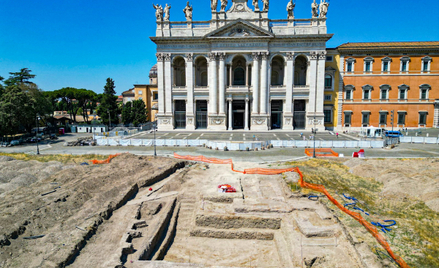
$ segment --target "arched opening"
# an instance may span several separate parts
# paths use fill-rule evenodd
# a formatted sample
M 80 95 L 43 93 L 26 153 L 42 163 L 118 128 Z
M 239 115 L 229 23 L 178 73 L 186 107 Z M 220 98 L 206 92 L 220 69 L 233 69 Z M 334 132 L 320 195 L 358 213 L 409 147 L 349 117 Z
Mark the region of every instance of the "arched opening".
M 298 56 L 295 61 L 295 68 L 294 85 L 300 86 L 307 85 L 307 70 L 308 64 L 307 59 L 303 56 Z
M 275 56 L 272 61 L 271 66 L 271 85 L 274 86 L 282 86 L 284 83 L 284 79 L 285 63 L 283 57 L 279 56 Z
M 176 57 L 174 60 L 173 67 L 174 73 L 173 78 L 174 76 L 174 85 L 178 87 L 185 87 L 186 85 L 185 63 L 185 60 L 181 57 Z
M 195 85 L 199 87 L 204 87 L 208 86 L 208 74 L 207 61 L 205 57 L 198 57 L 195 62 Z
M 233 59 L 232 63 L 233 79 L 233 85 L 236 85 L 241 86 L 246 85 L 246 59 L 242 56 L 238 56 Z

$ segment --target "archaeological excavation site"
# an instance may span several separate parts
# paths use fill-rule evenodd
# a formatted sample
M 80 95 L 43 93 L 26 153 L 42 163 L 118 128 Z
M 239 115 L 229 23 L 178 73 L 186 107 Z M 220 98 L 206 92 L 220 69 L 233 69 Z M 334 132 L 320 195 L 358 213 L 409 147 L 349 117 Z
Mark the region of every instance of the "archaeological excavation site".
M 311 190 L 301 189 L 299 172 L 286 172 L 289 167 L 301 165 L 306 177 L 307 162 L 262 165 L 255 163 L 235 163 L 231 166 L 227 164 L 166 157 L 151 157 L 123 154 L 104 161 L 71 161 L 66 163 L 54 161 L 17 160 L 9 156 L 0 156 L 0 267 L 112 267 L 116 268 L 179 267 L 384 267 L 408 267 L 393 260 L 389 254 L 362 225 L 344 214 L 321 193 Z M 394 247 L 395 243 L 391 245 L 397 257 L 406 255 L 403 247 Z M 394 216 L 401 229 L 407 228 L 404 219 Z M 420 263 L 418 257 L 408 257 L 409 263 Z M 398 234 L 393 239 L 404 239 L 403 235 Z M 326 162 L 313 170 L 330 165 Z M 416 255 L 423 256 L 428 253 L 419 251 Z M 269 170 L 282 170 L 273 175 Z M 343 163 L 329 163 L 338 167 Z M 416 251 L 417 245 L 412 243 L 412 249 Z M 350 164 L 357 168 L 362 163 Z M 433 233 L 438 230 L 433 223 Z M 429 267 L 421 265 L 412 267 Z

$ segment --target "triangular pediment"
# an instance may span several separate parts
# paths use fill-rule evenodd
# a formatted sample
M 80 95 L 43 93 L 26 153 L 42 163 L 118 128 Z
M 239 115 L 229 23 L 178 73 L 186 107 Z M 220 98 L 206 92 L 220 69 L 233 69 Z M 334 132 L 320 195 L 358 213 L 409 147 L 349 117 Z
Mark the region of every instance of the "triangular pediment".
M 270 32 L 265 30 L 250 23 L 243 20 L 237 20 L 222 27 L 205 35 L 205 38 L 211 39 L 216 38 L 244 38 L 248 37 L 259 38 L 272 38 L 275 36 Z

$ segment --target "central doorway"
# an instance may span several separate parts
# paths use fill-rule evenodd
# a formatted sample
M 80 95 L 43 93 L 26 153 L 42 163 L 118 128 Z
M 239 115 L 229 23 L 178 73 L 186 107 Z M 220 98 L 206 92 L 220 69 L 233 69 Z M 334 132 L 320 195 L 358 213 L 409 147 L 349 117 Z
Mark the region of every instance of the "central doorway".
M 294 129 L 305 129 L 306 125 L 306 119 L 305 121 L 306 115 L 306 104 L 305 100 L 294 100 L 294 110 L 293 125 Z
M 175 122 L 174 122 L 176 130 L 177 129 L 185 129 L 186 127 L 186 102 L 183 100 L 176 100 L 175 103 L 175 109 L 174 116 Z
M 283 101 L 281 100 L 275 100 L 271 101 L 271 129 L 280 129 L 282 128 L 283 110 Z
M 244 129 L 245 117 L 245 101 L 243 100 L 234 100 L 232 103 L 232 108 L 233 116 L 232 120 L 233 124 L 232 123 L 233 129 Z
M 207 101 L 203 100 L 199 100 L 201 101 L 196 101 L 196 128 L 199 129 L 206 129 L 207 127 Z

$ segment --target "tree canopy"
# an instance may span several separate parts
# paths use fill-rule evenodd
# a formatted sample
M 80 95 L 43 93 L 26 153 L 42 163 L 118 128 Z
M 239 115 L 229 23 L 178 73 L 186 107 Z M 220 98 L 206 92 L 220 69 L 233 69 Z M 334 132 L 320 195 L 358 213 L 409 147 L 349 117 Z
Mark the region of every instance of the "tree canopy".
M 136 100 L 132 102 L 128 102 L 123 106 L 122 113 L 122 120 L 123 124 L 127 125 L 132 124 L 135 126 L 142 124 L 147 122 L 147 112 L 145 104 L 142 100 Z
M 106 83 L 104 87 L 104 92 L 101 96 L 100 100 L 100 104 L 98 108 L 97 113 L 100 117 L 104 124 L 109 124 L 110 118 L 112 124 L 117 124 L 119 121 L 118 114 L 119 116 L 119 108 L 117 104 L 117 98 L 115 88 L 114 80 L 110 78 L 107 78 Z

